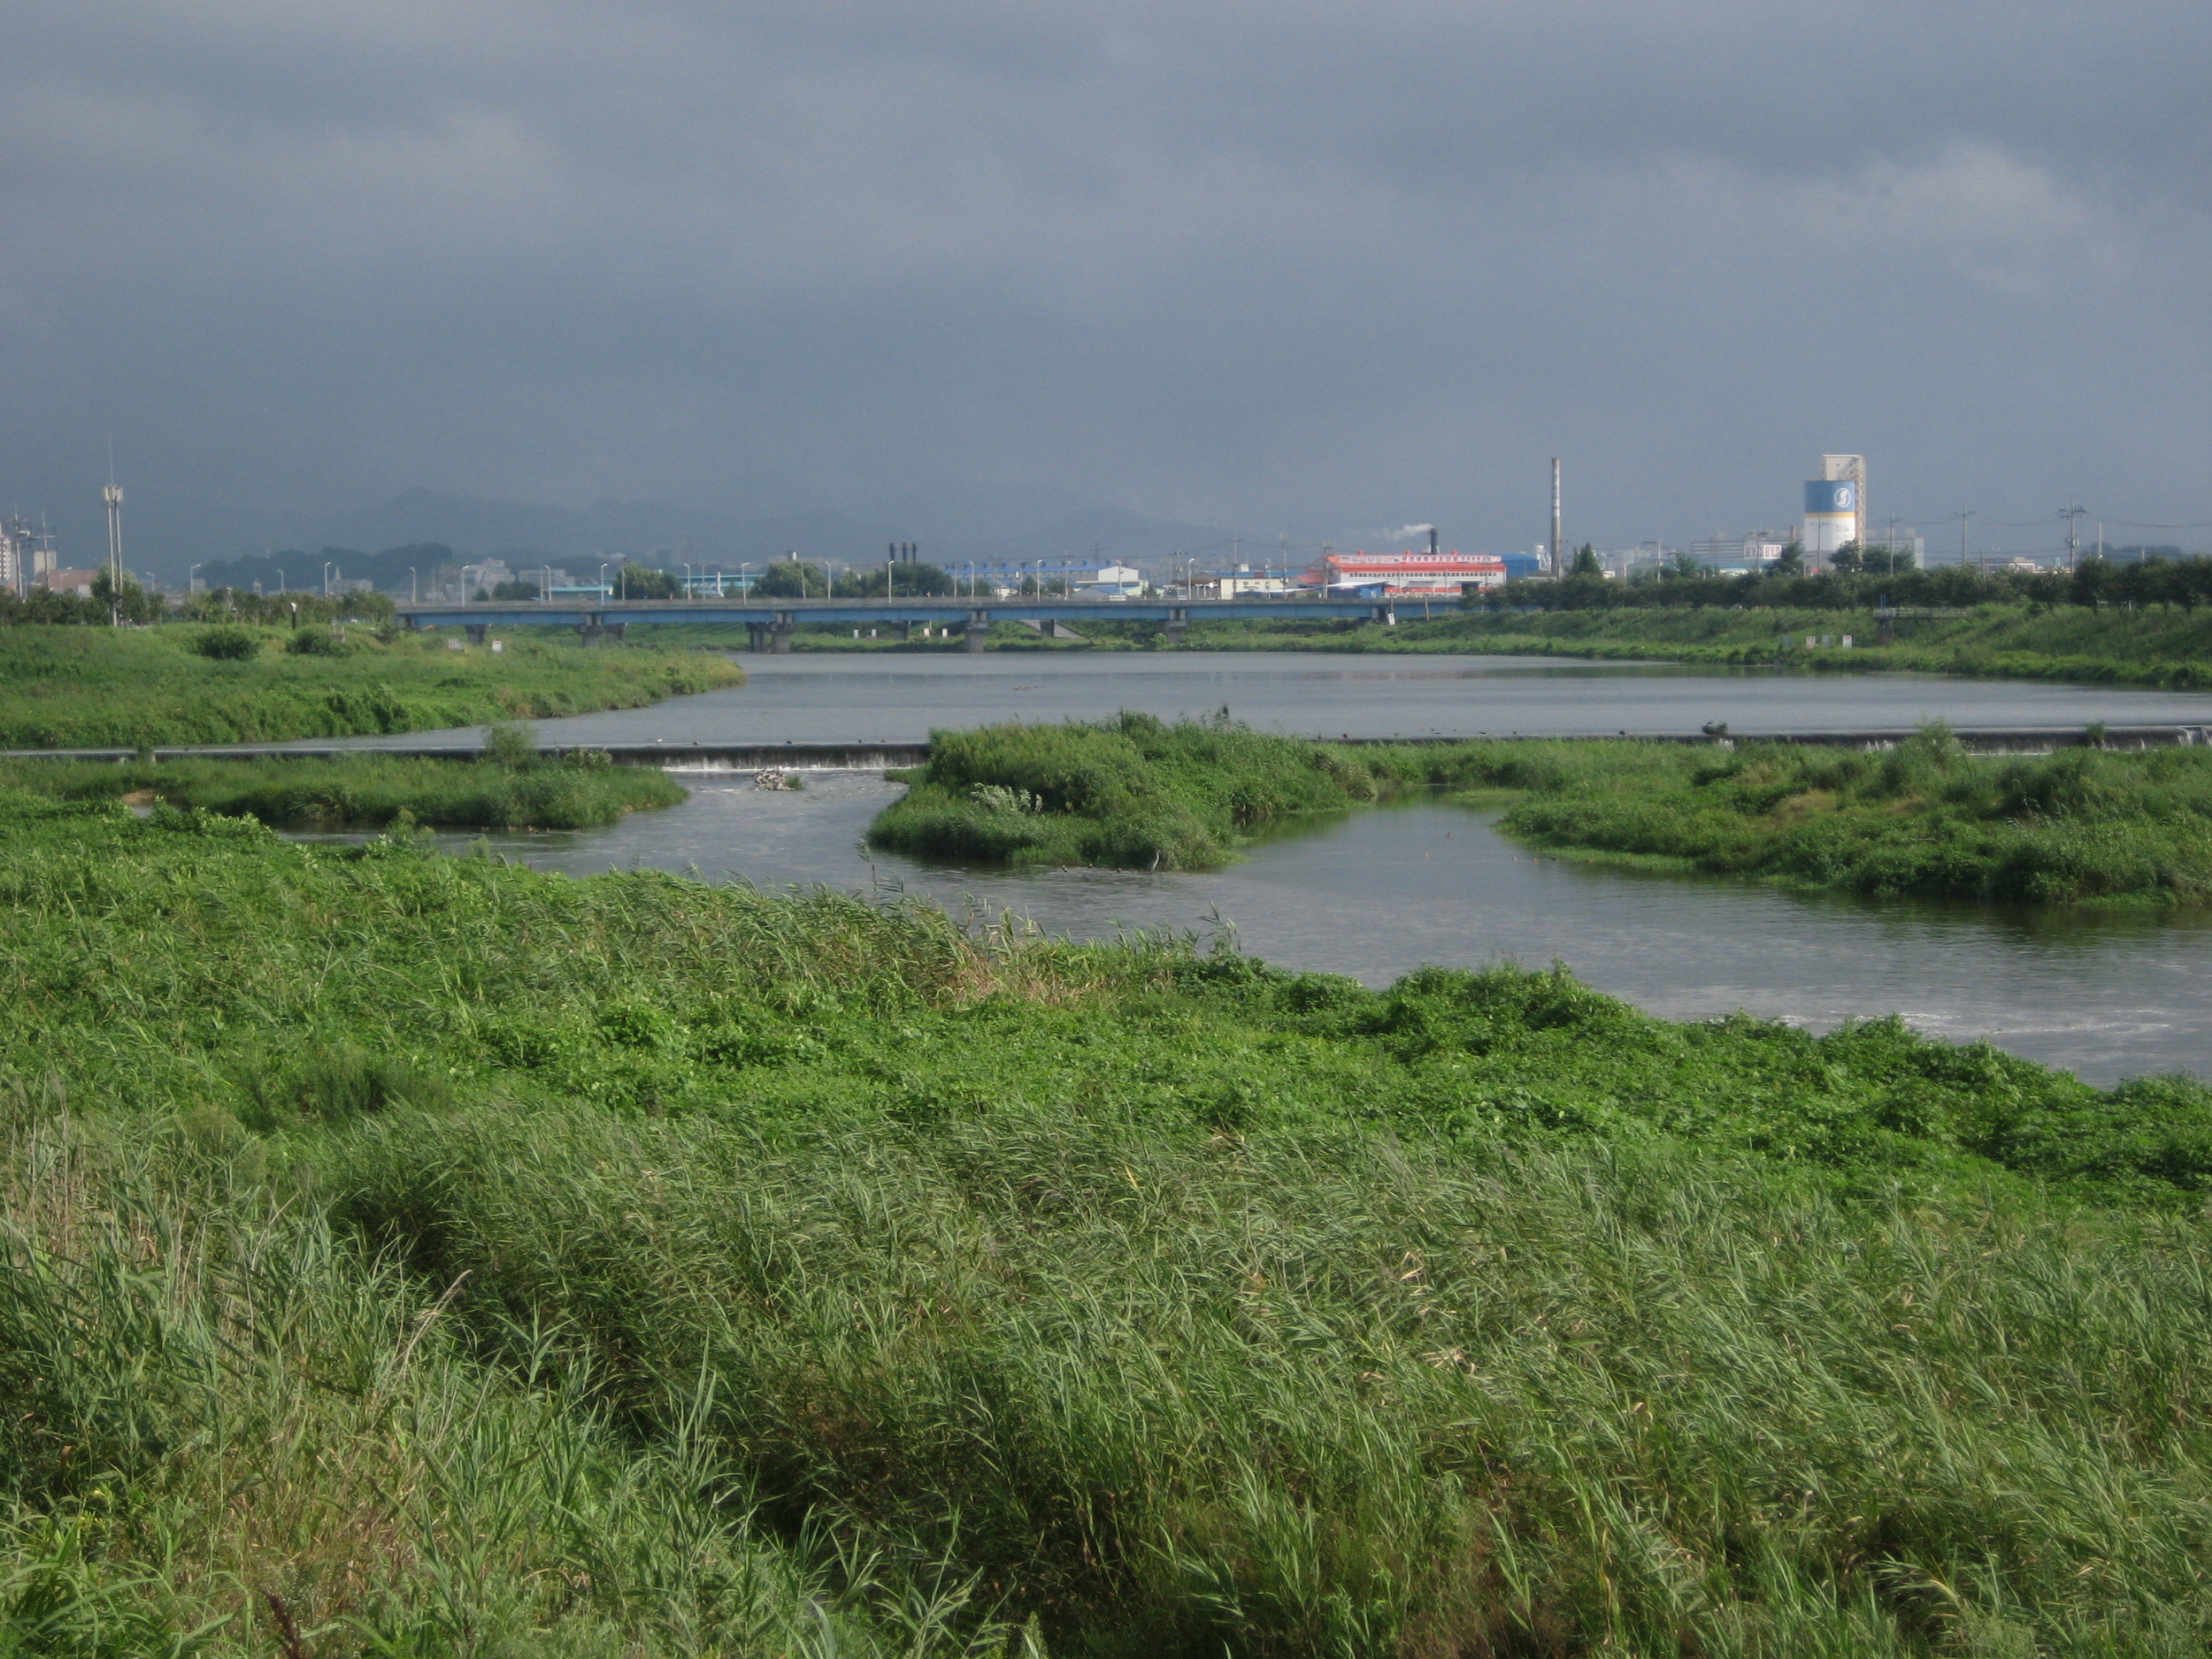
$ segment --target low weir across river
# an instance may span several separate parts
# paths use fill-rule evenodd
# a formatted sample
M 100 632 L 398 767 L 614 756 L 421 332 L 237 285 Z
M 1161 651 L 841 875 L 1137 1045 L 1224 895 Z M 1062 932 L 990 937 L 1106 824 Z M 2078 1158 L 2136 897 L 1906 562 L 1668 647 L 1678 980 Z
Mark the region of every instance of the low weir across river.
M 656 766 L 676 771 L 750 771 L 769 767 L 805 770 L 872 770 L 920 765 L 929 758 L 927 740 L 838 743 L 681 741 L 544 744 L 541 752 L 559 756 L 584 750 L 605 753 L 617 764 Z M 2034 755 L 2075 746 L 2127 751 L 2169 747 L 2212 746 L 2212 726 L 2147 725 L 2125 726 L 2018 727 L 1959 731 L 1953 734 L 1968 753 Z M 373 753 L 401 757 L 472 759 L 483 751 L 474 740 L 406 744 L 385 740 L 371 751 L 356 744 L 161 747 L 152 750 L 152 759 L 326 759 Z M 1915 735 L 1912 729 L 1784 732 L 1620 734 L 1632 739 L 1732 747 L 1739 741 L 1791 744 L 1878 751 L 1894 749 Z M 1536 741 L 1536 736 L 1313 738 L 1312 741 L 1363 745 Z M 132 748 L 0 750 L 6 758 L 53 758 L 123 762 L 139 756 Z

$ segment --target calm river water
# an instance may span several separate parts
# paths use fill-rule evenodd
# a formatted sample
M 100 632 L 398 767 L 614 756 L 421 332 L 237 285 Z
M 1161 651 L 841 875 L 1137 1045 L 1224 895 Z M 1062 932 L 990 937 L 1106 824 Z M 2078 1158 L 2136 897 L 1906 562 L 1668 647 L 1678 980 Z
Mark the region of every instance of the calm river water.
M 1564 962 L 1588 982 L 1662 1015 L 1698 1018 L 1742 1009 L 1818 1028 L 1893 1011 L 1925 1032 L 1962 1040 L 1983 1036 L 2099 1082 L 2167 1069 L 2212 1074 L 2212 919 L 2026 915 L 1973 907 L 1809 898 L 1741 883 L 1655 878 L 1565 865 L 1520 850 L 1490 829 L 1494 816 L 1426 802 L 1361 812 L 1254 847 L 1246 863 L 1200 876 L 1078 870 L 1027 873 L 928 865 L 861 849 L 865 825 L 896 789 L 874 775 L 816 773 L 804 793 L 760 793 L 739 779 L 697 776 L 687 804 L 599 831 L 493 838 L 509 857 L 578 873 L 641 864 L 756 883 L 897 886 L 947 904 L 1024 914 L 1047 931 L 1101 938 L 1123 927 L 1234 933 L 1243 947 L 1273 962 L 1383 982 L 1423 963 Z M 2212 721 L 2212 697 L 1892 676 L 1815 678 L 1507 659 L 1390 659 L 1309 655 L 1008 655 L 747 658 L 749 686 L 643 709 L 542 723 L 547 741 L 895 740 L 996 719 L 1096 718 L 1129 707 L 1169 715 L 1220 708 L 1261 727 L 1312 734 L 1685 732 L 1720 719 L 1739 732 L 1898 726 L 1940 717 L 1961 726 Z
M 2212 696 L 1884 674 L 1808 675 L 1765 670 L 1717 671 L 1673 665 L 1593 664 L 1548 659 L 1245 653 L 960 653 L 742 656 L 750 684 L 659 705 L 541 722 L 541 736 L 549 743 L 920 741 L 934 727 L 958 728 L 1004 720 L 1098 719 L 1127 708 L 1169 717 L 1221 708 L 1258 728 L 1310 736 L 1690 733 L 1717 720 L 1741 732 L 1900 727 L 1941 717 L 1960 727 L 2212 721 Z M 364 744 L 474 741 L 474 732 L 357 740 Z

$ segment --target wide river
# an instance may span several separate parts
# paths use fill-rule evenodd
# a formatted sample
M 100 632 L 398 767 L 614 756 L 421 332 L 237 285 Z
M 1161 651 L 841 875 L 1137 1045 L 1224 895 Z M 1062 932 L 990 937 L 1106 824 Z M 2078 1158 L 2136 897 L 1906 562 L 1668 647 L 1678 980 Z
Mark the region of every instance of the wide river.
M 951 867 L 865 851 L 861 833 L 896 788 L 872 774 L 815 774 L 803 793 L 764 793 L 728 775 L 690 777 L 690 801 L 601 831 L 494 837 L 508 856 L 575 873 L 640 864 L 750 882 L 904 889 L 954 907 L 1024 915 L 1047 931 L 1101 938 L 1124 927 L 1233 934 L 1243 948 L 1282 965 L 1345 973 L 1378 985 L 1423 963 L 1564 962 L 1589 983 L 1671 1018 L 1705 1018 L 1741 1009 L 1824 1029 L 1848 1018 L 1899 1012 L 1920 1030 L 1961 1040 L 1981 1037 L 2100 1082 L 2161 1070 L 2212 1075 L 2212 917 L 2094 916 L 1798 896 L 1745 883 L 1656 878 L 1566 865 L 1519 849 L 1490 828 L 1494 816 L 1425 802 L 1359 812 L 1258 844 L 1243 864 L 1200 875 Z M 2212 721 L 2212 696 L 1882 675 L 1818 677 L 1513 659 L 1102 653 L 745 657 L 750 685 L 647 708 L 542 722 L 541 738 L 562 742 L 902 740 L 999 719 L 1099 718 L 1126 707 L 1169 715 L 1228 710 L 1256 727 L 1311 735 L 1686 732 L 1721 720 L 1739 732 L 1901 727 L 1938 717 L 1961 727 Z

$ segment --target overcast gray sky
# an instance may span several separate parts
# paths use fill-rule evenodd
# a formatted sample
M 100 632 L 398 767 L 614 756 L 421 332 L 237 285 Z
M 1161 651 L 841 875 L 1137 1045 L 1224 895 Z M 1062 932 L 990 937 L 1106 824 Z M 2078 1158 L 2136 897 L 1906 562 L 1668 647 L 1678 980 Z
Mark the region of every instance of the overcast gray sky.
M 0 499 L 33 507 L 98 476 L 111 433 L 132 496 L 297 508 L 352 505 L 412 486 L 576 506 L 605 497 L 672 499 L 744 510 L 1068 499 L 1304 540 L 1433 518 L 1465 547 L 1527 547 L 1544 533 L 1549 456 L 1566 457 L 1574 537 L 1610 544 L 1786 523 L 1821 450 L 1867 453 L 1875 514 L 2036 518 L 2070 500 L 2135 521 L 2212 520 L 2212 6 L 2193 0 L 2125 4 L 1705 3 L 1007 4 L 982 0 L 23 0 L 0 17 Z

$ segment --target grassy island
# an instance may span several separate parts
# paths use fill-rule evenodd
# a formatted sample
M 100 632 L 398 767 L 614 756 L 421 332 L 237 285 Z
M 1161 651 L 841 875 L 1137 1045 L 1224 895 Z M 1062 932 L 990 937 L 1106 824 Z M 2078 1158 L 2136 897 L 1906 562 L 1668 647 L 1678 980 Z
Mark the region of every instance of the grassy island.
M 1501 821 L 1508 834 L 1560 853 L 1872 895 L 1908 894 L 2033 903 L 2107 902 L 2198 906 L 2212 901 L 2212 751 L 2188 747 L 2120 754 L 2075 747 L 2046 757 L 1978 757 L 1965 755 L 1948 731 L 1936 726 L 1886 754 L 1753 744 L 1727 750 L 1637 744 L 1542 744 L 1457 772 L 1525 791 Z
M 2212 1421 L 2192 1405 L 2212 1368 L 2212 1091 L 2178 1078 L 2098 1090 L 1989 1048 L 1923 1042 L 1892 1020 L 1816 1036 L 1745 1018 L 1688 1025 L 1649 1018 L 1555 972 L 1424 970 L 1382 992 L 1155 939 L 1086 948 L 823 891 L 781 897 L 642 872 L 569 880 L 392 838 L 349 849 L 289 845 L 252 821 L 0 791 L 0 1632 L 15 1651 L 74 1654 L 1198 1656 L 2200 1654 L 2212 1639 Z
M 2212 900 L 2212 752 L 2193 747 L 2120 754 L 2080 747 L 2046 757 L 1972 757 L 1939 726 L 1885 754 L 1755 743 L 1731 748 L 1605 739 L 1347 746 L 1264 735 L 1223 722 L 1163 723 L 1130 713 L 1107 725 L 1005 726 L 935 735 L 930 763 L 912 772 L 909 793 L 880 814 L 869 832 L 874 843 L 917 857 L 1198 870 L 1234 859 L 1239 842 L 1299 815 L 1339 811 L 1408 789 L 1428 788 L 1506 805 L 1505 832 L 1559 853 L 1875 895 L 1918 894 L 2015 902 L 2202 904 Z
M 170 623 L 149 628 L 116 629 L 23 624 L 0 628 L 0 680 L 9 693 L 0 709 L 0 748 L 57 748 L 221 744 L 406 732 L 643 706 L 670 697 L 743 684 L 743 672 L 719 654 L 632 646 L 593 649 L 537 629 L 505 640 L 501 653 L 436 635 L 380 634 L 360 623 L 284 631 L 241 624 Z
M 1338 763 L 1334 750 L 1255 732 L 1227 721 L 1164 723 L 1148 714 L 1127 712 L 1105 725 L 1003 726 L 933 733 L 930 761 L 908 773 L 909 792 L 878 817 L 868 833 L 872 843 L 914 856 L 1048 865 L 1092 864 L 1144 868 L 1201 869 L 1228 862 L 1239 839 L 1291 814 L 1338 809 L 1375 795 L 1373 775 L 1358 762 Z

